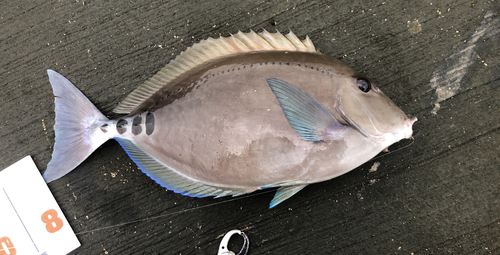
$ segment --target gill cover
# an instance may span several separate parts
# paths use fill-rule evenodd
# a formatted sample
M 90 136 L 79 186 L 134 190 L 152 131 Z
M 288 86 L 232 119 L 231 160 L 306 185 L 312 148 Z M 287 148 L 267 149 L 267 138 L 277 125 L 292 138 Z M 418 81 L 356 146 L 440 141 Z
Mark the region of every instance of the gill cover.
M 347 80 L 346 85 L 341 88 L 337 97 L 337 104 L 336 109 L 343 118 L 348 123 L 368 138 L 381 143 L 387 143 L 391 144 L 403 138 L 409 138 L 411 135 L 411 124 L 416 121 L 416 117 L 408 116 L 378 88 L 374 82 L 364 77 L 354 77 Z

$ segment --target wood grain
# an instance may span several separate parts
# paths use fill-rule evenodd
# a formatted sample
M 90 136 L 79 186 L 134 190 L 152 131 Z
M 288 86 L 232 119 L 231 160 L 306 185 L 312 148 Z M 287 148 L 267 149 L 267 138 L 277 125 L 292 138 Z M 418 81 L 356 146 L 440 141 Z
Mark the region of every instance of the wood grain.
M 238 4 L 227 1 L 102 1 L 64 0 L 60 1 L 1 1 L 0 6 L 0 109 L 0 170 L 30 154 L 42 172 L 50 160 L 54 138 L 53 96 L 45 69 L 53 69 L 70 79 L 109 118 L 119 117 L 110 111 L 129 93 L 187 47 L 202 39 L 248 30 L 293 31 L 300 39 L 309 35 L 319 51 L 338 58 L 377 81 L 384 92 L 407 112 L 420 118 L 414 127 L 414 140 L 406 140 L 390 147 L 392 153 L 376 158 L 342 177 L 310 186 L 275 208 L 267 209 L 274 193 L 265 191 L 235 200 L 185 197 L 163 189 L 140 171 L 115 141 L 107 142 L 74 171 L 49 186 L 83 245 L 71 254 L 216 254 L 223 234 L 232 229 L 244 229 L 250 239 L 250 254 L 500 254 L 500 26 L 489 26 L 486 37 L 475 34 L 483 24 L 497 24 L 500 13 L 498 3 L 484 0 L 462 1 L 343 1 L 244 1 Z M 454 64 L 462 76 L 458 88 L 453 88 L 453 94 L 436 105 L 437 91 L 430 86 L 432 77 L 452 80 Z M 467 62 L 453 62 L 453 57 L 463 57 L 460 52 L 472 45 L 474 56 Z M 374 162 L 381 162 L 376 172 L 368 172 Z M 236 238 L 230 247 L 235 252 L 239 247 Z

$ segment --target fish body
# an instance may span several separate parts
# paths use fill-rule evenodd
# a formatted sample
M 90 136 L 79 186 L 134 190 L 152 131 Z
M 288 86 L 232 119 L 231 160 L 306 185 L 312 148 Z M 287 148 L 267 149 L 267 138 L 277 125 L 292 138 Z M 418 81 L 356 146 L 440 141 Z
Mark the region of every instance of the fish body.
M 117 140 L 141 169 L 162 186 L 179 193 L 196 197 L 239 195 L 270 187 L 280 187 L 271 204 L 271 208 L 288 198 L 309 184 L 328 180 L 343 174 L 366 162 L 385 148 L 401 139 L 411 137 L 411 127 L 416 118 L 405 114 L 386 96 L 381 92 L 373 81 L 336 59 L 316 52 L 308 39 L 300 41 L 291 33 L 287 35 L 264 33 L 240 33 L 232 37 L 206 41 L 192 47 L 128 96 L 114 111 L 129 115 L 116 120 L 108 120 L 65 78 L 53 71 L 48 71 L 56 99 L 56 142 L 52 159 L 43 177 L 49 182 L 62 176 L 74 168 L 106 140 L 113 138 Z M 69 104 L 79 102 L 76 113 L 71 113 Z

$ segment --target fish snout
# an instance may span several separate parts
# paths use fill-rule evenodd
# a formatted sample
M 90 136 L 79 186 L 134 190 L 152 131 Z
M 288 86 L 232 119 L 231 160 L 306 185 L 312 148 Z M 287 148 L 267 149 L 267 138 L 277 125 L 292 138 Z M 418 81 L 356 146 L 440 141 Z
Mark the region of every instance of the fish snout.
M 405 124 L 404 125 L 404 136 L 405 138 L 409 138 L 412 137 L 412 132 L 413 134 L 412 127 L 413 123 L 417 121 L 418 120 L 415 116 L 409 115 L 407 115 L 404 120 Z

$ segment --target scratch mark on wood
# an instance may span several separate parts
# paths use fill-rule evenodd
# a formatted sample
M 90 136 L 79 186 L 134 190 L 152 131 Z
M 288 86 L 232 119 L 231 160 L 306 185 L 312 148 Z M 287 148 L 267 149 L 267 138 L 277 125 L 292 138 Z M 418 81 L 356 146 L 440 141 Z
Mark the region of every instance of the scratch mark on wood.
M 474 33 L 465 43 L 460 46 L 449 56 L 434 69 L 429 85 L 435 92 L 431 103 L 434 107 L 431 113 L 435 115 L 440 108 L 439 103 L 448 99 L 454 96 L 461 90 L 467 89 L 467 84 L 461 84 L 469 69 L 479 57 L 476 51 L 477 45 L 478 42 L 486 40 L 500 33 L 500 17 L 496 11 L 491 8 L 485 15 L 484 19 Z

